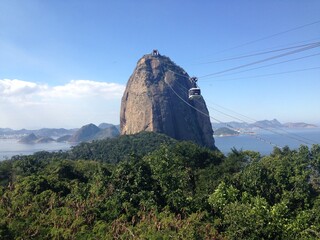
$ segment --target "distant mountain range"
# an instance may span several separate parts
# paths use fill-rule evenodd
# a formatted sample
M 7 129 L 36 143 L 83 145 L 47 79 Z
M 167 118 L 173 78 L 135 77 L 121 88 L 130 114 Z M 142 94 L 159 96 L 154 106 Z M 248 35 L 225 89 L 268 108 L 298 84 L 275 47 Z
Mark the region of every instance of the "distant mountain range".
M 37 130 L 29 130 L 25 129 L 15 130 L 8 128 L 0 128 L 0 138 L 14 138 L 19 140 L 19 142 L 26 143 L 44 143 L 56 141 L 57 142 L 80 142 L 98 140 L 109 138 L 113 138 L 120 135 L 119 126 L 108 123 L 102 123 L 97 126 L 91 123 L 83 126 L 80 128 L 69 129 L 59 128 L 44 128 Z M 240 133 L 236 131 L 252 132 L 260 129 L 281 128 L 287 128 L 291 129 L 298 128 L 317 128 L 319 126 L 302 122 L 293 123 L 291 122 L 282 124 L 276 119 L 271 120 L 262 120 L 254 123 L 238 122 L 212 123 L 213 130 L 215 131 L 215 135 L 236 135 Z
M 45 128 L 37 130 L 26 130 L 28 129 L 15 130 L 8 128 L 0 128 L 0 138 L 14 138 L 19 140 L 19 142 L 28 144 L 41 143 L 54 142 L 52 141 L 61 142 L 80 142 L 97 140 L 119 136 L 119 126 L 107 123 L 102 123 L 98 126 L 91 124 L 85 125 L 78 129 L 66 129 L 62 128 L 58 129 L 54 128 Z
M 30 134 L 34 133 L 35 135 L 45 137 L 55 137 L 53 138 L 59 137 L 70 134 L 71 135 L 79 129 L 74 129 L 54 128 L 44 128 L 36 130 L 29 130 L 25 129 L 15 130 L 8 128 L 0 128 L 0 138 L 2 135 L 2 137 L 6 136 L 11 137 L 9 136 L 15 137 L 13 136 L 19 137 Z
M 216 123 L 212 123 L 212 126 L 214 130 L 216 130 L 220 128 L 227 127 L 236 130 L 252 131 L 260 129 L 281 128 L 293 128 L 291 129 L 298 128 L 315 128 L 319 127 L 319 126 L 302 122 L 293 123 L 291 122 L 282 124 L 276 119 L 272 119 L 274 120 L 265 120 L 257 121 L 254 123 L 241 122 L 237 122 L 231 121 L 233 122 Z

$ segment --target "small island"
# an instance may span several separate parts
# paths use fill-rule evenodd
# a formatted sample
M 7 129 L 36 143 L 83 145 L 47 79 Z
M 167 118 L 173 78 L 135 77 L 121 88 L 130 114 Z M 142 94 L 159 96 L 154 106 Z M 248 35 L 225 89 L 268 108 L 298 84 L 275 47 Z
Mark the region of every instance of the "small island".
M 240 132 L 230 129 L 226 127 L 222 127 L 217 129 L 214 131 L 214 136 L 224 137 L 225 136 L 236 136 L 240 134 Z
M 23 137 L 18 141 L 20 143 L 29 144 L 44 143 L 48 143 L 56 141 L 53 138 L 49 137 L 39 137 L 34 134 L 35 133 L 30 133 L 32 134 L 29 134 Z

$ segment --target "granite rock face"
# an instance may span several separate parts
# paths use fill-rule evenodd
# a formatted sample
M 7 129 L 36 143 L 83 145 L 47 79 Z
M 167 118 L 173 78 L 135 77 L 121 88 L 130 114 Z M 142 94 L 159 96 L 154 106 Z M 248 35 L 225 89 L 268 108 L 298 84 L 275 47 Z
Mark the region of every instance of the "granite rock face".
M 173 138 L 180 140 L 189 140 L 206 147 L 215 148 L 214 144 L 213 133 L 208 111 L 205 102 L 203 98 L 190 100 L 188 98 L 188 90 L 195 85 L 189 80 L 189 76 L 186 72 L 167 57 L 156 54 L 146 54 L 139 60 L 133 73 L 129 79 L 124 93 L 122 98 L 120 116 L 120 127 L 122 135 L 129 134 L 134 134 L 143 131 L 149 131 L 163 133 Z

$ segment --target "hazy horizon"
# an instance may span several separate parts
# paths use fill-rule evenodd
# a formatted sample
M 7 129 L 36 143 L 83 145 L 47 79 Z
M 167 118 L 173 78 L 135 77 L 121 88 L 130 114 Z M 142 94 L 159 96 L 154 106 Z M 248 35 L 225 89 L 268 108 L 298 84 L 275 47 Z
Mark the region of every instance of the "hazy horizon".
M 80 128 L 85 125 L 92 124 L 98 126 L 103 123 L 106 123 L 115 125 L 116 126 L 121 124 L 119 123 L 101 122 L 97 123 L 91 122 L 89 122 L 80 126 L 66 127 L 61 126 L 53 127 L 44 126 L 42 127 L 38 127 L 28 128 L 24 127 L 18 128 L 4 127 L 0 126 L 0 130 L 1 128 L 3 129 L 8 128 L 14 130 L 19 130 L 23 129 L 30 130 L 38 130 L 43 128 L 56 129 L 62 128 L 67 129 L 73 129 Z M 312 124 L 317 126 L 317 128 L 320 128 L 320 122 L 314 122 L 316 123 L 303 121 L 297 122 L 293 121 L 283 122 L 276 119 L 277 120 L 282 124 L 291 123 L 298 123 L 302 122 L 308 124 Z M 237 122 L 241 122 L 236 120 L 234 121 L 230 121 L 222 122 L 220 123 Z M 266 120 L 270 121 L 274 119 L 261 119 L 256 121 L 262 121 Z M 245 122 L 251 124 L 255 122 Z M 214 123 L 218 123 L 216 122 L 211 122 Z
M 243 0 L 231 4 L 226 2 L 205 0 L 200 3 L 191 1 L 120 1 L 95 1 L 73 0 L 68 1 L 14 0 L 5 0 L 0 2 L 0 27 L 1 31 L 0 46 L 0 128 L 25 129 L 54 128 L 77 128 L 89 123 L 98 124 L 104 122 L 115 124 L 119 122 L 121 98 L 128 80 L 140 58 L 154 49 L 158 49 L 160 54 L 168 56 L 191 76 L 198 76 L 201 90 L 211 116 L 223 122 L 252 119 L 260 120 L 277 118 L 281 123 L 290 122 L 303 122 L 320 125 L 319 101 L 320 77 L 319 55 L 320 37 L 319 1 L 275 1 L 255 2 Z

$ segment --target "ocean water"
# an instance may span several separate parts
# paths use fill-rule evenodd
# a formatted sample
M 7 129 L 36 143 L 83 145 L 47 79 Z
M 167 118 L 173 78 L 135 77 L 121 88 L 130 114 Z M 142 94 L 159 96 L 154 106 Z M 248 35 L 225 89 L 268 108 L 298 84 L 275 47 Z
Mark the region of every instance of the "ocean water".
M 285 130 L 286 132 L 279 130 L 272 130 L 278 133 L 271 133 L 273 132 L 263 131 L 259 131 L 252 135 L 227 136 L 223 137 L 215 137 L 215 144 L 224 154 L 228 154 L 232 148 L 236 148 L 238 150 L 250 150 L 259 152 L 263 155 L 267 155 L 271 153 L 276 145 L 279 147 L 289 146 L 291 150 L 292 149 L 298 149 L 302 145 L 306 145 L 310 148 L 314 144 L 320 144 L 320 128 L 314 128 L 310 129 L 303 129 Z
M 69 150 L 72 145 L 73 144 L 65 143 L 61 143 L 55 142 L 45 143 L 29 144 L 25 144 L 17 142 L 17 139 L 0 139 L 0 161 L 3 160 L 8 159 L 15 155 L 27 155 L 32 154 L 39 151 L 50 151 Z
M 250 150 L 259 152 L 263 155 L 269 155 L 273 150 L 274 146 L 270 144 L 270 142 L 279 146 L 280 147 L 288 146 L 292 149 L 297 149 L 301 145 L 306 145 L 310 147 L 314 144 L 320 144 L 320 127 L 315 129 L 302 129 L 286 130 L 288 133 L 277 130 L 280 134 L 276 134 L 264 131 L 265 132 L 258 132 L 253 135 L 241 135 L 237 136 L 215 137 L 215 144 L 224 154 L 228 154 L 232 148 L 236 148 L 238 150 Z M 0 161 L 11 157 L 15 155 L 27 155 L 39 151 L 52 151 L 67 150 L 71 148 L 72 144 L 66 143 L 59 143 L 55 142 L 38 144 L 26 144 L 18 143 L 16 139 L 0 139 Z M 296 140 L 300 138 L 300 141 Z

